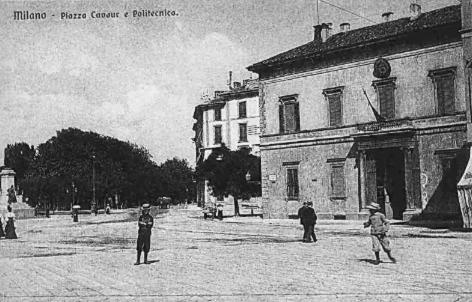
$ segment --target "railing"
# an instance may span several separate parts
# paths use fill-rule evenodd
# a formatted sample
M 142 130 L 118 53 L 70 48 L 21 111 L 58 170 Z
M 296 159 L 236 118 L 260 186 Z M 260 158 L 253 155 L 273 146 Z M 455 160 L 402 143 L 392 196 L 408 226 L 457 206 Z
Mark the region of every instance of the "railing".
M 384 129 L 400 128 L 403 127 L 407 126 L 411 126 L 412 124 L 411 120 L 407 120 L 403 119 L 404 120 L 395 120 L 379 122 L 375 122 L 364 124 L 357 125 L 357 129 L 360 131 L 378 131 Z

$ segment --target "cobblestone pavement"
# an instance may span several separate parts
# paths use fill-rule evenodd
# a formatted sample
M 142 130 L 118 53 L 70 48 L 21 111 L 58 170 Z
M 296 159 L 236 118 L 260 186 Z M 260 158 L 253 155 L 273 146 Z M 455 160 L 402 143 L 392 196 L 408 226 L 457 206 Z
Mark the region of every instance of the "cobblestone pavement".
M 187 209 L 172 209 L 156 219 L 152 237 L 151 265 L 133 266 L 135 259 L 136 217 L 126 213 L 94 216 L 82 215 L 79 223 L 73 223 L 70 216 L 54 216 L 48 219 L 17 220 L 18 240 L 0 240 L 0 301 L 281 301 L 472 301 L 472 233 L 435 230 L 397 225 L 392 226 L 391 237 L 398 264 L 390 263 L 383 253 L 383 263 L 377 266 L 372 264 L 373 255 L 367 229 L 363 229 L 361 221 L 320 221 L 316 228 L 319 241 L 315 244 L 301 243 L 302 230 L 297 220 L 264 220 L 253 217 L 228 218 L 222 221 L 203 220 L 197 208 Z

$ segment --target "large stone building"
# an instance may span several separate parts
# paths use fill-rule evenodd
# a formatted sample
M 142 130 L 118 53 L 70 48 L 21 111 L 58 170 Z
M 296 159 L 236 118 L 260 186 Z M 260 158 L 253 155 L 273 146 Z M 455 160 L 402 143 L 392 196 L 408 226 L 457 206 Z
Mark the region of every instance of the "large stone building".
M 259 140 L 260 130 L 258 84 L 257 80 L 244 80 L 242 84 L 239 82 L 234 82 L 227 91 L 216 91 L 213 98 L 208 98 L 201 104 L 196 106 L 193 117 L 196 121 L 193 128 L 195 132 L 194 140 L 196 147 L 196 166 L 200 165 L 211 153 L 215 149 L 220 148 L 223 144 L 232 151 L 242 148 L 250 148 L 252 154 L 259 156 L 260 148 L 260 138 Z M 203 180 L 197 181 L 197 201 L 201 205 L 213 200 L 214 198 Z
M 332 35 L 330 24 L 315 25 L 314 41 L 250 66 L 249 70 L 259 74 L 260 83 L 262 182 L 264 217 L 279 218 L 295 215 L 302 202 L 311 200 L 320 216 L 325 218 L 356 219 L 366 215 L 365 207 L 371 202 L 379 202 L 389 218 L 407 220 L 418 215 L 460 220 L 460 210 L 456 192 L 456 183 L 460 178 L 468 160 L 466 106 L 462 37 L 461 32 L 461 6 L 457 5 L 422 13 L 419 4 L 411 4 L 411 17 L 389 20 L 390 14 L 384 14 L 385 22 L 351 31 L 348 24 L 342 24 L 340 32 Z

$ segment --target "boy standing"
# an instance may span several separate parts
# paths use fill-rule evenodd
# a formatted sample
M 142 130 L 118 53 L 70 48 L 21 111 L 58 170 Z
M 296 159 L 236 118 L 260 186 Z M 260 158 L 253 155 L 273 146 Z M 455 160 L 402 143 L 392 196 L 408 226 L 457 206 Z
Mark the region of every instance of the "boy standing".
M 380 262 L 380 258 L 379 254 L 380 250 L 380 245 L 382 248 L 387 254 L 390 260 L 394 263 L 396 263 L 396 259 L 392 257 L 391 252 L 390 243 L 386 235 L 389 229 L 390 224 L 383 214 L 379 212 L 381 207 L 376 203 L 372 203 L 365 208 L 369 209 L 370 215 L 368 221 L 364 223 L 364 228 L 371 226 L 371 234 L 373 249 L 376 259 L 374 263 L 377 266 Z
M 149 214 L 150 210 L 150 204 L 142 204 L 142 214 L 139 218 L 138 223 L 139 228 L 138 232 L 137 247 L 137 260 L 135 265 L 139 265 L 142 251 L 144 251 L 144 263 L 149 264 L 147 257 L 148 257 L 148 253 L 150 249 L 150 244 L 151 230 L 153 226 L 153 217 Z

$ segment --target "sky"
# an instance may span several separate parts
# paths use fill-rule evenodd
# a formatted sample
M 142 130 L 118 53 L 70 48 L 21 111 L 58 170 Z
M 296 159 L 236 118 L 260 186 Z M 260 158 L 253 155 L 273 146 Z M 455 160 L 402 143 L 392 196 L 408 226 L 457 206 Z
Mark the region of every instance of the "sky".
M 234 0 L 112 1 L 66 1 L 43 0 L 39 1 L 0 1 L 0 163 L 3 163 L 3 150 L 8 143 L 23 142 L 36 146 L 52 137 L 61 129 L 72 127 L 95 132 L 137 144 L 148 149 L 157 164 L 174 157 L 185 159 L 193 166 L 195 159 L 192 128 L 194 107 L 200 103 L 202 92 L 227 89 L 228 71 L 233 71 L 233 81 L 258 77 L 245 70 L 247 66 L 307 42 L 313 38 L 313 26 L 317 21 L 333 23 L 335 34 L 340 23 L 349 22 L 352 29 L 381 22 L 381 13 L 388 11 L 394 12 L 394 18 L 406 17 L 411 0 L 317 0 L 290 0 Z M 175 11 L 175 16 L 159 17 L 132 17 L 133 10 L 164 10 Z M 459 4 L 459 0 L 416 0 L 426 11 L 453 4 Z M 46 12 L 46 18 L 39 20 L 14 20 L 13 11 Z M 90 17 L 92 12 L 119 12 L 119 18 L 98 19 Z M 86 19 L 61 19 L 61 13 L 86 14 Z M 124 12 L 129 12 L 131 16 L 124 17 Z

